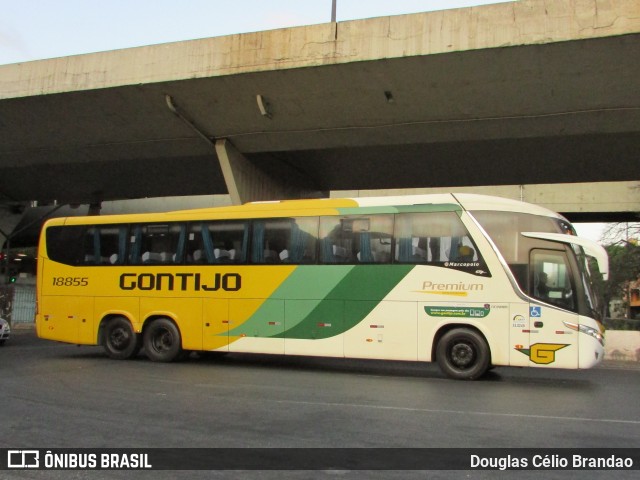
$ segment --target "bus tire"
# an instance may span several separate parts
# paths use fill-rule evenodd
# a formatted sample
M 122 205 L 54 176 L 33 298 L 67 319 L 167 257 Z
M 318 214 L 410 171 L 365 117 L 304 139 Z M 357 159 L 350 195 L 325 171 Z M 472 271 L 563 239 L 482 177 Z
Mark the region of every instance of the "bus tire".
M 466 328 L 456 328 L 444 334 L 437 343 L 436 352 L 436 359 L 441 370 L 448 376 L 455 379 L 466 380 L 474 380 L 479 378 L 486 373 L 490 364 L 490 351 L 486 341 L 483 336 L 476 331 Z
M 150 360 L 158 362 L 171 362 L 177 359 L 182 351 L 181 346 L 181 336 L 178 328 L 169 318 L 159 318 L 151 322 L 144 330 L 143 342 L 145 353 Z
M 108 320 L 104 328 L 104 334 L 103 347 L 110 358 L 119 360 L 130 359 L 137 355 L 140 350 L 140 339 L 133 329 L 131 323 L 124 317 L 119 316 Z

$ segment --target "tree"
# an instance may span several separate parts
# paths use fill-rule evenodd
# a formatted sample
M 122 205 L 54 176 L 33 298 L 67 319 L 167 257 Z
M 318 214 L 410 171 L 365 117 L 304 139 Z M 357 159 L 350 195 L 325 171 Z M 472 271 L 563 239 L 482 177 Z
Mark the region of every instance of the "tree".
M 608 224 L 604 231 L 603 230 L 601 241 L 603 245 L 624 244 L 628 242 L 633 242 L 637 245 L 640 238 L 640 222 L 618 222 Z
M 601 240 L 609 254 L 609 280 L 603 284 L 603 293 L 606 306 L 614 298 L 626 298 L 628 302 L 629 283 L 637 281 L 640 277 L 640 248 L 638 240 L 640 236 L 640 222 L 628 223 L 623 222 L 610 224 L 605 230 Z

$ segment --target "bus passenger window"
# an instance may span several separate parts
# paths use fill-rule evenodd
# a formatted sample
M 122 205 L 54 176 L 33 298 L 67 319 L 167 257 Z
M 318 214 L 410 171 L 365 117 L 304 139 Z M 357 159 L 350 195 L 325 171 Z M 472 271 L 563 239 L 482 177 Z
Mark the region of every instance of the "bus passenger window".
M 206 254 L 204 246 L 204 241 L 202 232 L 203 230 L 203 223 L 194 223 L 189 226 L 186 239 L 186 247 L 185 258 L 187 264 L 202 264 L 206 263 Z
M 127 235 L 127 230 L 126 226 L 111 225 L 96 227 L 96 234 L 99 235 L 99 242 L 95 245 L 100 249 L 93 255 L 100 260 L 100 264 L 107 265 L 120 265 L 124 263 L 126 257 Z
M 251 262 L 261 264 L 277 264 L 281 263 L 304 264 L 315 263 L 318 225 L 318 217 L 298 217 L 290 218 L 254 220 L 253 225 Z
M 191 224 L 187 235 L 186 260 L 187 264 L 231 264 L 244 263 L 246 255 L 246 248 L 248 241 L 248 233 L 247 222 L 241 221 L 206 221 Z
M 365 263 L 369 264 L 382 263 L 389 263 L 391 259 L 391 250 L 393 226 L 393 215 L 387 214 L 376 215 L 337 217 L 322 217 L 320 223 L 321 253 L 320 259 L 322 263 L 330 264 L 339 263 Z
M 125 258 L 126 242 L 126 227 L 117 225 L 107 225 L 103 226 L 97 226 L 88 228 L 84 236 L 83 249 L 84 254 L 81 263 L 88 265 L 115 265 L 122 264 Z
M 185 225 L 180 223 L 173 223 L 171 224 L 160 224 L 138 225 L 132 228 L 129 240 L 130 247 L 129 264 L 178 264 L 182 263 L 185 238 Z
M 101 261 L 100 254 L 100 237 L 99 232 L 96 228 L 92 227 L 86 231 L 84 238 L 84 244 L 83 246 L 84 256 L 81 262 L 86 265 L 100 265 Z
M 453 262 L 463 264 L 473 263 L 478 264 L 482 261 L 479 256 L 478 250 L 458 216 L 455 212 L 425 212 L 423 213 L 405 213 L 396 215 L 395 238 L 395 260 L 400 263 L 444 264 L 446 262 Z
M 89 227 L 85 226 L 57 226 L 46 229 L 46 245 L 48 257 L 53 261 L 68 265 L 79 265 L 83 263 L 86 255 L 85 248 L 86 243 L 83 240 Z

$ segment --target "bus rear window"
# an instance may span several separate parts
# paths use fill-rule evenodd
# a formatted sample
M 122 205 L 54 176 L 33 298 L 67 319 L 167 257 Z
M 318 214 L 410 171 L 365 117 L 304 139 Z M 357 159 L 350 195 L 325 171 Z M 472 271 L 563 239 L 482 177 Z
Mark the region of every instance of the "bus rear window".
M 84 263 L 85 251 L 85 245 L 84 238 L 90 226 L 59 226 L 48 228 L 46 232 L 46 244 L 48 257 L 52 260 L 61 263 L 71 265 L 79 265 Z

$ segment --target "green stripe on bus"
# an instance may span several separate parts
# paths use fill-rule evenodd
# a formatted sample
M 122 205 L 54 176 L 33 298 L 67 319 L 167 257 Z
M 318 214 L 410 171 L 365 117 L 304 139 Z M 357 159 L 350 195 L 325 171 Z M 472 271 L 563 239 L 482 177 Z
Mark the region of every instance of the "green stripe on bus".
M 295 325 L 295 317 L 301 321 L 314 310 L 349 273 L 356 266 L 352 265 L 337 265 L 333 266 L 298 266 L 275 291 L 268 300 L 282 300 L 287 299 L 287 329 Z M 272 302 L 265 302 L 246 322 L 230 331 L 229 335 L 233 336 L 247 334 L 251 332 L 262 331 L 262 326 L 271 321 L 281 321 L 280 317 L 274 319 Z M 297 312 L 291 316 L 288 312 L 293 309 Z
M 246 322 L 230 331 L 228 336 L 259 336 L 268 330 L 263 327 L 271 321 L 281 321 L 281 318 L 274 318 L 275 312 L 281 311 L 274 303 L 285 300 L 283 331 L 270 335 L 271 338 L 320 339 L 339 335 L 352 328 L 364 319 L 412 269 L 413 265 L 364 265 L 358 266 L 347 265 L 343 266 L 299 266 L 274 293 Z
M 287 301 L 285 325 L 285 331 L 277 337 L 301 339 L 316 339 L 327 338 L 344 333 L 362 321 L 379 303 L 408 273 L 414 267 L 410 265 L 379 266 L 373 265 L 363 265 L 354 267 L 316 307 L 304 316 L 304 311 L 289 310 Z M 293 324 L 290 328 L 290 318 Z

